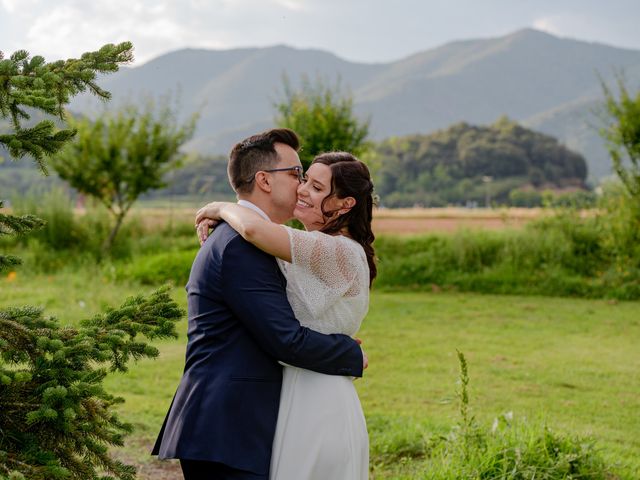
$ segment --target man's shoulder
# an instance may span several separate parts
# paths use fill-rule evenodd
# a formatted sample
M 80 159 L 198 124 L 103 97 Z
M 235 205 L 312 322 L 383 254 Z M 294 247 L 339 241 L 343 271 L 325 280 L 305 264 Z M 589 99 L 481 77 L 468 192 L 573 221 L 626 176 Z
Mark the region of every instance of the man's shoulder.
M 245 240 L 244 240 L 239 233 L 235 230 L 226 222 L 220 222 L 215 228 L 208 237 L 200 249 L 209 252 L 215 252 L 222 253 L 232 244 L 242 246 L 252 245 Z
M 222 222 L 216 226 L 214 230 L 210 235 L 203 246 L 206 246 L 210 248 L 219 248 L 223 249 L 231 242 L 235 239 L 239 237 L 241 238 L 238 232 L 232 228 L 227 222 Z
M 223 256 L 226 252 L 235 251 L 241 251 L 274 260 L 276 258 L 259 249 L 245 239 L 226 222 L 221 222 L 214 230 L 203 246 L 203 248 L 207 248 L 213 251 L 216 251 Z

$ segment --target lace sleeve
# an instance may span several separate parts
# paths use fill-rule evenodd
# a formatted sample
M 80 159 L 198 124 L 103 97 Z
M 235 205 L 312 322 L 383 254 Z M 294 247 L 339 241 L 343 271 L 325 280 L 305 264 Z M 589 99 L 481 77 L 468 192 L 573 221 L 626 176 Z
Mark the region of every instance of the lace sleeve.
M 309 232 L 286 227 L 291 242 L 291 263 L 287 269 L 287 282 L 294 282 L 299 295 L 303 297 L 307 306 L 314 316 L 319 315 L 341 297 L 353 298 L 361 295 L 364 289 L 368 289 L 368 268 L 362 247 L 352 240 L 342 236 L 332 236 L 317 231 Z

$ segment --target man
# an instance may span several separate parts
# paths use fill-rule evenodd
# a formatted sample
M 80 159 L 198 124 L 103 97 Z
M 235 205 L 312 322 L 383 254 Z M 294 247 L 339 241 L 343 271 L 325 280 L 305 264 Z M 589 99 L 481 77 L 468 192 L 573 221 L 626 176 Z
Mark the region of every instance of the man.
M 278 411 L 282 374 L 278 360 L 303 368 L 334 375 L 361 376 L 367 360 L 356 341 L 344 335 L 323 335 L 301 326 L 295 318 L 286 296 L 286 283 L 274 258 L 251 245 L 226 224 L 222 222 L 206 241 L 195 259 L 187 287 L 189 317 L 188 340 L 184 373 L 152 453 L 164 458 L 180 458 L 185 480 L 216 479 L 267 479 Z M 291 217 L 297 200 L 297 188 L 302 178 L 302 168 L 297 153 L 299 142 L 295 133 L 287 129 L 275 129 L 251 137 L 235 145 L 230 154 L 228 170 L 229 178 L 241 204 L 256 211 L 273 222 L 283 223 Z

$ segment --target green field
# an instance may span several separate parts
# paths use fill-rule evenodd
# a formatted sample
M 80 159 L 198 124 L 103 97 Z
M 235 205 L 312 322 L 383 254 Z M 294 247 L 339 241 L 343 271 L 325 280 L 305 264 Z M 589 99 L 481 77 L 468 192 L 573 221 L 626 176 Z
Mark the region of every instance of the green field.
M 464 352 L 469 363 L 471 409 L 480 424 L 488 428 L 495 417 L 507 412 L 534 425 L 543 423 L 563 434 L 594 437 L 603 456 L 622 478 L 640 478 L 640 357 L 637 352 L 640 339 L 640 303 L 539 297 L 503 296 L 454 293 L 410 293 L 373 291 L 369 314 L 360 333 L 372 365 L 357 385 L 371 429 L 373 478 L 429 478 L 430 459 L 421 457 L 383 463 L 376 453 L 389 434 L 383 425 L 397 425 L 396 442 L 414 442 L 417 435 L 446 434 L 459 419 L 455 394 L 458 369 L 456 349 Z M 122 416 L 137 427 L 119 455 L 142 466 L 140 478 L 172 478 L 175 467 L 150 460 L 147 453 L 169 405 L 183 366 L 186 320 L 179 323 L 180 339 L 160 343 L 160 359 L 140 362 L 127 373 L 109 376 L 107 388 L 127 399 L 121 410 Z M 53 275 L 23 276 L 19 270 L 14 279 L 0 279 L 0 307 L 23 304 L 40 305 L 66 323 L 74 323 L 109 305 L 118 305 L 131 293 L 150 292 L 151 288 L 128 283 L 113 283 L 103 269 L 91 269 Z M 184 290 L 180 287 L 172 291 L 178 304 L 185 306 Z M 414 426 L 405 433 L 401 426 Z

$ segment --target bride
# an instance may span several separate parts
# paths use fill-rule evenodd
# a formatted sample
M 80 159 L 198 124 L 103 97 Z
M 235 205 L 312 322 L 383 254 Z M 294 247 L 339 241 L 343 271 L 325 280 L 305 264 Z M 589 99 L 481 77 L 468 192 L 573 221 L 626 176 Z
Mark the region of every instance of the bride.
M 296 316 L 302 325 L 325 334 L 339 333 L 354 336 L 368 310 L 370 284 L 377 275 L 372 244 L 374 237 L 371 227 L 373 199 L 373 186 L 368 168 L 351 154 L 344 152 L 332 152 L 316 156 L 297 192 L 298 198 L 293 216 L 306 227 L 303 231 L 270 222 L 248 208 L 233 203 L 213 202 L 197 211 L 196 221 L 201 242 L 206 238 L 208 230 L 221 220 L 226 222 L 248 241 L 276 258 L 287 281 L 287 297 Z M 347 377 L 328 375 L 285 365 L 278 417 L 272 452 L 270 480 L 366 480 L 368 476 L 368 438 L 365 420 L 353 381 Z

